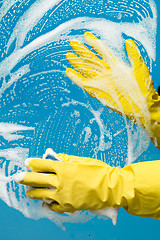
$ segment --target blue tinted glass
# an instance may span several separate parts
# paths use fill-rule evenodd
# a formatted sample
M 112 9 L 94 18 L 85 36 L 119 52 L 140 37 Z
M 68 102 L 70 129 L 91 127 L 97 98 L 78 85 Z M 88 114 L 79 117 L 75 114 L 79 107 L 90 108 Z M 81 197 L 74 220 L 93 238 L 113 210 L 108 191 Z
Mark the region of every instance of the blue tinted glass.
M 87 43 L 84 37 L 84 32 L 88 31 L 93 33 L 104 41 L 117 57 L 130 67 L 125 48 L 125 41 L 129 38 L 135 40 L 152 75 L 156 91 L 159 87 L 160 44 L 159 19 L 157 19 L 160 9 L 160 1 L 126 0 L 51 0 L 2 0 L 0 4 L 0 110 L 0 181 L 1 217 L 0 222 L 2 239 L 58 239 L 114 239 L 158 239 L 158 220 L 130 216 L 121 208 L 119 212 L 117 226 L 113 226 L 111 220 L 101 216 L 94 216 L 88 211 L 77 217 L 64 215 L 60 216 L 53 213 L 46 216 L 41 209 L 41 203 L 27 199 L 25 195 L 26 187 L 17 185 L 12 178 L 16 173 L 26 170 L 24 162 L 27 157 L 42 157 L 47 148 L 51 148 L 57 153 L 64 153 L 72 155 L 97 158 L 113 166 L 122 167 L 129 163 L 141 161 L 148 161 L 160 159 L 160 152 L 150 141 L 143 129 L 134 125 L 128 120 L 103 105 L 97 99 L 92 97 L 71 81 L 65 74 L 65 69 L 71 67 L 66 58 L 66 52 L 74 52 L 69 43 L 71 39 L 79 40 L 98 55 Z M 46 159 L 58 160 L 51 154 L 47 154 Z M 62 230 L 66 226 L 66 231 Z

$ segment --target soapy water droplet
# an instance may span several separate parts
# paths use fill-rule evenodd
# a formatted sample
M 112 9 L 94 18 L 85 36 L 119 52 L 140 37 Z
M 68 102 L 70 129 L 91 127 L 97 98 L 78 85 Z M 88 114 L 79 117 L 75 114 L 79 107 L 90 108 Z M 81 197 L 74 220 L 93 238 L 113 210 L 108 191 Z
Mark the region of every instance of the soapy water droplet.
M 65 222 L 84 222 L 92 219 L 95 215 L 89 212 L 82 212 L 72 216 L 60 215 L 41 208 L 41 203 L 30 200 L 25 197 L 26 187 L 19 185 L 12 180 L 15 173 L 26 170 L 24 162 L 27 157 L 42 157 L 46 149 L 50 147 L 56 152 L 61 152 L 74 155 L 97 158 L 115 166 L 123 166 L 136 160 L 148 147 L 149 141 L 143 129 L 133 126 L 132 123 L 112 111 L 87 94 L 69 80 L 65 74 L 65 69 L 70 66 L 66 59 L 66 52 L 73 51 L 69 45 L 69 40 L 73 38 L 86 44 L 83 34 L 86 30 L 92 32 L 99 37 L 122 59 L 127 63 L 124 47 L 125 37 L 130 37 L 142 44 L 147 53 L 147 59 L 149 68 L 155 58 L 155 46 L 157 15 L 154 1 L 108 1 L 104 2 L 92 0 L 83 1 L 83 7 L 80 0 L 59 1 L 38 0 L 33 3 L 30 1 L 4 0 L 0 9 L 0 34 L 2 38 L 0 49 L 0 111 L 1 115 L 0 128 L 0 142 L 1 146 L 0 153 L 0 198 L 10 206 L 22 212 L 25 216 L 35 219 L 45 217 L 50 219 L 60 227 Z

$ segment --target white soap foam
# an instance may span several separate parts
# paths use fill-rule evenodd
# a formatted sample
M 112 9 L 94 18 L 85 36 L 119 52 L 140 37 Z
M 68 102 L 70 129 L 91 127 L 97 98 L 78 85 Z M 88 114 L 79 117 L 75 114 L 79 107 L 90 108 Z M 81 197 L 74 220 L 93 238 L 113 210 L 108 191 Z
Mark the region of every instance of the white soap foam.
M 17 162 L 21 164 L 23 167 L 24 163 L 23 161 L 22 163 L 22 157 L 24 161 L 25 160 L 27 155 L 28 155 L 29 149 L 25 148 L 17 147 L 13 148 L 12 148 L 0 150 L 0 157 L 2 157 L 9 161 L 13 161 L 13 164 L 17 163 Z
M 23 136 L 25 135 L 13 134 L 13 133 L 21 131 L 31 130 L 35 130 L 34 129 L 33 127 L 28 127 L 21 125 L 8 123 L 0 122 L 0 136 L 3 136 L 3 138 L 9 141 L 17 140 L 25 137 Z
M 1 5 L 0 12 L 0 21 L 1 21 L 3 17 L 7 14 L 8 11 L 15 3 L 19 1 L 20 0 L 3 0 L 2 7 Z
M 47 1 L 49 0 L 39 0 L 34 3 L 31 6 L 23 15 L 18 21 L 11 35 L 7 45 L 7 51 L 12 43 L 16 38 L 16 48 L 20 48 L 23 44 L 25 39 L 28 32 L 33 29 L 33 28 L 39 21 L 49 9 L 50 9 L 60 2 L 62 0 Z M 9 6 L 3 4 L 3 9 L 4 7 L 5 11 L 6 12 L 8 8 Z M 5 6 L 6 6 L 7 9 L 5 9 Z M 15 2 L 17 1 L 12 1 Z M 22 34 L 19 34 L 20 33 Z

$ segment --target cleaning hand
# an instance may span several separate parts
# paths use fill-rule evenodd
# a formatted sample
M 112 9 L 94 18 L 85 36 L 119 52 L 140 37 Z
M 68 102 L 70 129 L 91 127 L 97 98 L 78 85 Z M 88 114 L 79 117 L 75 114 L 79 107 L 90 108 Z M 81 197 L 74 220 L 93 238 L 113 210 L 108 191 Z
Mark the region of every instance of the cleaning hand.
M 66 58 L 75 69 L 67 68 L 66 73 L 69 78 L 93 97 L 95 97 L 104 105 L 134 121 L 135 124 L 143 126 L 145 128 L 153 143 L 160 149 L 160 98 L 157 92 L 155 91 L 150 73 L 141 55 L 139 50 L 134 41 L 130 39 L 126 41 L 126 50 L 131 63 L 131 67 L 129 67 L 112 54 L 110 50 L 106 47 L 104 43 L 91 33 L 85 32 L 84 36 L 87 41 L 99 55 L 101 57 L 98 57 L 84 45 L 76 40 L 71 40 L 70 43 L 71 46 L 79 56 L 78 56 L 73 53 L 67 53 Z
M 50 209 L 61 214 L 65 212 L 73 212 L 79 210 L 89 210 L 93 211 L 103 209 L 107 207 L 115 208 L 116 207 L 124 207 L 127 212 L 134 215 L 160 219 L 160 210 L 159 206 L 160 198 L 160 161 L 157 161 L 138 163 L 130 165 L 121 169 L 109 166 L 105 163 L 95 159 L 81 157 L 71 156 L 63 154 L 57 154 L 55 158 L 61 161 L 54 161 L 50 159 L 39 159 L 35 158 L 26 160 L 26 166 L 35 172 L 29 172 L 21 173 L 16 176 L 16 181 L 32 187 L 37 187 L 26 192 L 26 195 L 30 198 L 40 200 L 46 203 Z

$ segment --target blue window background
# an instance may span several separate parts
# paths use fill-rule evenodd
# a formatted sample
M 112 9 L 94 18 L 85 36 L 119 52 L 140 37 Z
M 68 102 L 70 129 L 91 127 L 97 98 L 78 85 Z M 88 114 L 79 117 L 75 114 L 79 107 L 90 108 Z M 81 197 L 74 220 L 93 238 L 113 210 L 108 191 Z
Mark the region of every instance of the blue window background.
M 117 23 L 121 23 L 121 16 L 116 11 L 116 4 L 122 2 L 126 7 L 128 1 L 61 1 L 48 10 L 30 30 L 26 35 L 25 39 L 22 39 L 20 29 L 16 25 L 20 19 L 23 25 L 23 17 L 25 23 L 25 13 L 38 2 L 44 1 L 24 1 L 5 1 L 13 4 L 6 14 L 3 10 L 4 2 L 0 2 L 1 10 L 0 16 L 5 15 L 1 18 L 0 29 L 1 40 L 0 53 L 0 61 L 4 64 L 0 70 L 1 76 L 0 123 L 8 123 L 13 130 L 0 135 L 0 166 L 4 169 L 6 177 L 24 169 L 23 163 L 25 158 L 33 156 L 41 157 L 49 146 L 55 151 L 79 156 L 96 157 L 111 165 L 123 167 L 126 162 L 128 141 L 125 131 L 115 138 L 111 137 L 120 129 L 126 128 L 122 117 L 108 109 L 84 92 L 67 78 L 64 71 L 66 67 L 70 67 L 65 57 L 66 52 L 73 51 L 69 45 L 70 36 L 79 36 L 83 42 L 83 34 L 87 29 L 84 24 L 81 29 L 74 24 L 75 28 L 70 28 L 54 35 L 55 39 L 24 54 L 19 49 L 25 48 L 33 41 L 44 34 L 48 33 L 64 23 L 80 17 L 97 18 L 104 18 Z M 117 225 L 113 226 L 111 221 L 96 216 L 86 223 L 65 223 L 65 231 L 48 219 L 40 219 L 36 220 L 27 218 L 21 213 L 29 205 L 21 204 L 26 201 L 23 188 L 19 189 L 18 185 L 6 183 L 8 193 L 12 187 L 15 192 L 15 199 L 19 199 L 15 202 L 21 206 L 21 212 L 13 208 L 7 205 L 14 205 L 11 200 L 0 201 L 0 207 L 1 217 L 0 222 L 1 230 L 0 235 L 1 239 L 55 239 L 130 239 L 159 239 L 159 220 L 131 216 L 122 209 L 119 210 Z M 156 60 L 152 65 L 152 75 L 156 90 L 160 84 L 159 76 L 160 62 L 160 50 L 159 41 L 160 37 L 159 26 L 159 19 L 160 3 L 156 0 L 158 14 L 156 44 Z M 149 147 L 139 155 L 135 161 L 155 160 L 160 158 L 159 150 L 150 143 Z M 136 10 L 133 15 L 128 14 L 122 15 L 123 22 L 135 22 L 141 20 Z M 132 5 L 136 8 L 142 2 L 152 18 L 152 13 L 149 7 L 149 1 L 137 1 Z M 114 14 L 107 15 L 103 9 L 110 5 L 110 11 L 115 9 Z M 150 61 L 144 50 L 142 53 L 149 67 Z M 4 184 L 4 179 L 1 173 L 1 183 Z M 35 205 L 35 216 L 39 206 Z M 13 155 L 13 161 L 18 160 L 14 165 L 11 161 Z M 13 124 L 17 126 L 18 130 L 14 129 Z M 35 8 L 35 13 L 41 12 Z M 124 40 L 130 36 L 124 35 Z M 14 84 L 10 81 L 15 78 Z M 8 150 L 15 149 L 14 153 Z M 144 18 L 146 13 L 142 11 Z M 138 45 L 142 51 L 142 45 Z M 101 125 L 97 124 L 100 119 Z M 21 190 L 23 194 L 19 196 Z M 30 199 L 28 204 L 32 204 Z M 12 198 L 13 194 L 8 197 Z

